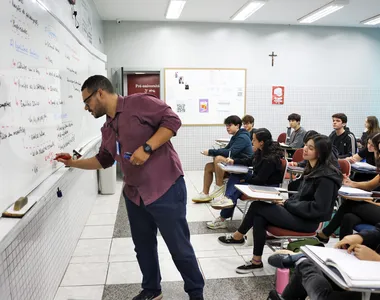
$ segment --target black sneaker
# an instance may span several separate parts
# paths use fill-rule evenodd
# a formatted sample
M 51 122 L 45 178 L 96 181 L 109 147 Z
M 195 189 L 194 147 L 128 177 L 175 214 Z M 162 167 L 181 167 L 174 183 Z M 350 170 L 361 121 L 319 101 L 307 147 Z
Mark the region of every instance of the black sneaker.
M 275 254 L 271 255 L 268 259 L 268 263 L 272 266 L 278 268 L 283 268 L 281 269 L 288 268 L 292 268 L 295 266 L 296 262 L 302 258 L 306 258 L 304 254 L 302 253 L 298 253 L 293 255 L 287 254 Z
M 262 262 L 258 265 L 254 264 L 250 261 L 251 262 L 248 262 L 244 265 L 240 266 L 236 268 L 236 273 L 243 274 L 251 273 L 252 271 L 256 269 L 260 269 L 263 268 L 263 264 Z
M 268 296 L 267 300 L 283 300 L 283 298 L 278 294 L 276 290 L 271 290 Z
M 226 246 L 241 245 L 243 245 L 245 243 L 245 239 L 237 240 L 233 239 L 233 235 L 231 234 L 227 234 L 224 236 L 222 236 L 218 238 L 219 243 Z
M 316 238 L 321 242 L 325 244 L 327 244 L 329 242 L 329 238 L 324 238 L 320 236 L 319 237 L 319 233 L 317 233 Z
M 159 300 L 163 298 L 163 295 L 161 291 L 155 291 L 157 292 L 147 290 L 143 290 L 139 293 L 140 294 L 136 296 L 131 300 Z
M 192 300 L 204 300 L 204 297 L 203 296 L 199 296 L 193 297 L 191 295 L 189 299 Z

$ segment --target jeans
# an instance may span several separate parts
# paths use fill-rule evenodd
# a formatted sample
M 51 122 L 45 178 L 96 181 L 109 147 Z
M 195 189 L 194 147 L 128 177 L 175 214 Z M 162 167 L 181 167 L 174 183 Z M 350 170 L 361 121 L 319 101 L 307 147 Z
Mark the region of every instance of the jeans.
M 158 258 L 157 247 L 157 228 L 158 228 L 171 254 L 173 260 L 184 281 L 184 290 L 192 297 L 200 297 L 203 293 L 204 281 L 197 262 L 193 248 L 190 242 L 190 234 L 186 217 L 186 211 L 187 195 L 185 181 L 181 175 L 167 192 L 161 197 L 151 204 L 144 206 L 143 201 L 140 201 L 140 206 L 136 205 L 132 202 L 124 195 L 128 213 L 132 236 L 139 265 L 143 275 L 142 288 L 147 290 L 156 291 L 161 291 L 161 277 Z

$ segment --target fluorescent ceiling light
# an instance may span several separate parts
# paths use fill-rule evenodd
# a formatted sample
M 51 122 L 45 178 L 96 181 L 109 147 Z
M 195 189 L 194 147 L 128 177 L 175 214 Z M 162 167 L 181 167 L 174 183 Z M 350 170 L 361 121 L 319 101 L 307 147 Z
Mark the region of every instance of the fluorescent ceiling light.
M 364 20 L 359 23 L 361 23 L 365 25 L 376 25 L 380 24 L 380 15 L 375 16 L 368 19 Z
M 179 18 L 186 3 L 186 0 L 171 0 L 167 9 L 166 14 L 166 18 L 169 19 L 177 19 Z
M 348 4 L 348 1 L 340 0 L 341 1 L 336 0 L 331 2 L 299 19 L 298 20 L 299 23 L 312 23 L 324 17 L 337 11 L 341 9 L 347 4 Z
M 231 18 L 234 21 L 244 21 L 254 13 L 259 10 L 262 6 L 264 6 L 266 2 L 265 0 L 260 0 L 262 1 L 250 1 L 248 2 L 235 13 Z

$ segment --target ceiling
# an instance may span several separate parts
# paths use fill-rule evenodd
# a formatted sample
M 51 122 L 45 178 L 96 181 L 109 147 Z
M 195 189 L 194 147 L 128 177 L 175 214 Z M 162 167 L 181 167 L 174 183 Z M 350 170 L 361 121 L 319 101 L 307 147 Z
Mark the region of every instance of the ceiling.
M 165 15 L 169 0 L 94 0 L 99 13 L 103 20 L 114 20 L 119 19 L 125 21 L 167 21 Z M 332 0 L 268 0 L 268 2 L 258 11 L 249 17 L 244 23 L 277 24 L 298 24 L 297 19 L 330 2 Z M 241 7 L 248 1 L 246 0 L 187 0 L 187 2 L 181 16 L 177 21 L 235 23 L 230 21 L 230 17 Z M 339 11 L 317 21 L 311 25 L 328 26 L 365 27 L 374 27 L 370 26 L 361 25 L 360 21 L 367 19 L 380 13 L 380 0 L 349 0 L 349 4 Z

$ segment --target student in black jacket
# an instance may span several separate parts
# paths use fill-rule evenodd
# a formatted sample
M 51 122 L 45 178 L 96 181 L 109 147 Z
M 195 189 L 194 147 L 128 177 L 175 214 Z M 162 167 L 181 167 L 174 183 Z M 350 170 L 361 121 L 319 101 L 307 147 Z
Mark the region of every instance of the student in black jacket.
M 330 222 L 322 231 L 318 233 L 317 238 L 321 241 L 327 243 L 330 237 L 339 226 L 340 230 L 339 238 L 342 239 L 346 236 L 352 234 L 355 226 L 361 224 L 367 224 L 374 225 L 380 222 L 380 203 L 362 201 L 346 200 L 342 204 Z M 360 182 L 351 181 L 347 175 L 344 175 L 343 185 L 344 185 L 369 191 L 373 190 L 380 186 L 380 176 L 378 173 L 372 180 Z M 379 153 L 380 151 L 379 144 L 380 146 L 380 134 L 376 134 L 372 139 L 373 144 L 377 146 L 374 149 L 376 153 L 377 161 L 378 165 L 380 165 Z
M 246 158 L 228 159 L 226 163 L 233 165 L 253 166 L 253 170 L 247 174 L 230 174 L 230 176 L 226 186 L 226 190 L 223 196 L 215 199 L 211 204 L 212 207 L 216 209 L 222 209 L 220 216 L 213 221 L 207 223 L 207 227 L 211 229 L 219 229 L 228 227 L 225 220 L 232 217 L 237 200 L 243 194 L 235 188 L 235 184 L 251 184 L 258 185 L 279 186 L 283 179 L 282 166 L 281 159 L 284 154 L 278 143 L 273 141 L 271 133 L 265 128 L 261 128 L 256 130 L 253 135 L 252 142 L 255 153 L 254 153 L 253 157 Z
M 273 266 L 279 268 L 295 268 L 289 283 L 280 297 L 274 289 L 269 294 L 268 300 L 282 300 L 305 299 L 308 295 L 311 299 L 326 300 L 358 300 L 362 299 L 361 293 L 357 292 L 344 291 L 338 287 L 325 277 L 322 271 L 309 259 L 302 254 L 293 254 L 295 255 L 277 253 L 269 257 L 268 262 Z M 380 224 L 378 224 L 375 230 L 361 232 L 356 235 L 349 235 L 335 245 L 335 248 L 347 249 L 349 253 L 353 253 L 358 259 L 367 261 L 380 262 Z M 370 300 L 380 299 L 380 294 L 372 294 Z
M 333 122 L 333 126 L 334 130 L 329 137 L 332 143 L 337 149 L 339 154 L 339 158 L 344 158 L 349 157 L 355 154 L 357 149 L 356 140 L 354 134 L 350 131 L 348 127 L 346 127 L 347 121 L 347 116 L 342 113 L 337 113 L 332 116 Z
M 258 201 L 252 203 L 240 227 L 235 233 L 224 236 L 218 238 L 220 243 L 227 245 L 243 244 L 245 235 L 252 226 L 253 228 L 254 248 L 252 260 L 246 264 L 238 267 L 235 272 L 242 274 L 248 273 L 255 269 L 263 268 L 262 255 L 266 239 L 266 230 L 267 226 L 271 225 L 300 232 L 314 232 L 318 227 L 320 222 L 326 221 L 330 219 L 332 213 L 335 200 L 342 182 L 342 174 L 333 164 L 331 160 L 332 145 L 327 136 L 321 135 L 316 135 L 309 138 L 304 147 L 304 159 L 308 160 L 301 185 L 298 193 L 294 195 L 286 201 L 278 201 L 276 205 Z

